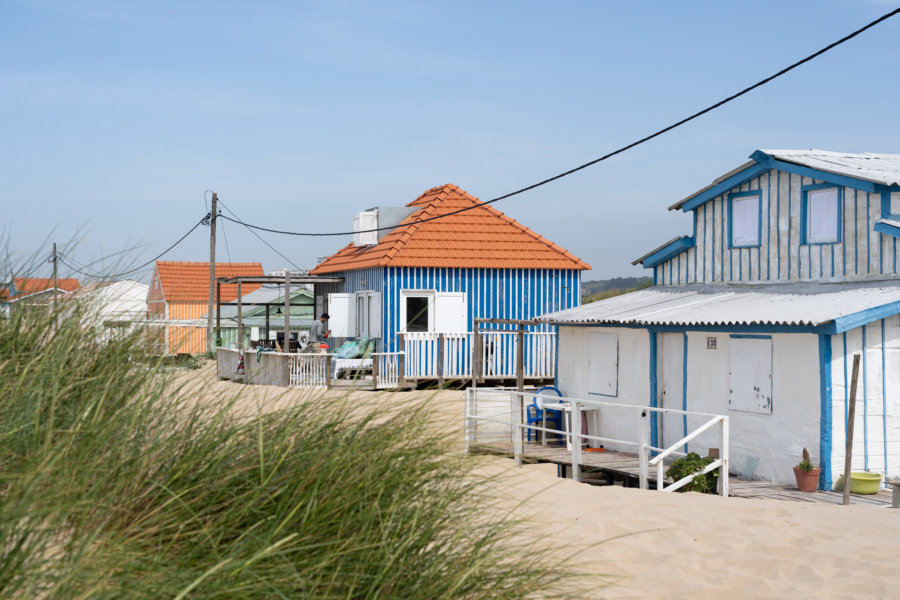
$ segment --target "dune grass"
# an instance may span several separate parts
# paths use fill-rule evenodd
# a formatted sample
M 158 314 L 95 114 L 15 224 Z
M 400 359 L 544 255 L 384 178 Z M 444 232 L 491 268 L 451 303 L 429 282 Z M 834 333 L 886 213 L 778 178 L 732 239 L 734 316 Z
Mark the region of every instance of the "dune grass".
M 444 451 L 447 442 L 427 426 L 426 405 L 378 422 L 348 403 L 312 399 L 300 406 L 236 419 L 226 397 L 216 403 L 188 401 L 172 387 L 172 379 L 147 352 L 142 335 L 130 335 L 98 346 L 78 308 L 66 307 L 65 316 L 36 311 L 0 320 L 0 567 L 0 598 L 497 598 L 566 597 L 553 587 L 570 574 L 513 535 L 521 527 L 482 510 L 492 503 L 483 482 L 470 474 L 472 463 Z

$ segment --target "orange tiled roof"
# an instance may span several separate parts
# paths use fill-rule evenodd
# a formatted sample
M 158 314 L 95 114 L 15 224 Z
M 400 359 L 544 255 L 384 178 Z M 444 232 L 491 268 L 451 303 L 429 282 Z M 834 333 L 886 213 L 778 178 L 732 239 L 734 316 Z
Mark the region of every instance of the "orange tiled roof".
M 46 290 L 53 289 L 53 278 L 14 278 L 14 284 L 17 296 L 23 296 Z M 72 291 L 76 290 L 81 286 L 77 278 L 57 278 L 57 289 L 65 291 Z M 0 298 L 7 298 L 9 293 L 7 287 L 0 289 Z
M 209 287 L 209 262 L 190 262 L 156 261 L 156 266 L 163 292 L 166 301 L 208 301 Z M 261 276 L 265 275 L 261 263 L 216 263 L 215 272 L 216 277 Z M 221 285 L 221 302 L 229 302 L 237 298 L 237 284 Z M 241 294 L 245 294 L 260 288 L 259 284 L 242 284 Z
M 401 225 L 383 237 L 377 245 L 356 247 L 351 243 L 315 267 L 310 273 L 317 275 L 379 266 L 408 267 L 519 268 L 589 270 L 590 266 L 582 260 L 490 206 L 483 203 L 455 185 L 447 184 L 427 191 L 407 206 L 420 208 L 402 221 Z M 481 206 L 458 214 L 422 223 L 413 222 L 474 205 Z

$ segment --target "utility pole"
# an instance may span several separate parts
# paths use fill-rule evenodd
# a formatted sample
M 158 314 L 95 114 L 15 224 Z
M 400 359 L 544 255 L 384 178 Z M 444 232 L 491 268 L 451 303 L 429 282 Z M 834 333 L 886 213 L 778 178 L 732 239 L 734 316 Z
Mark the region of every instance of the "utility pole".
M 57 303 L 58 276 L 57 261 L 57 245 L 55 241 L 53 244 L 53 255 L 52 259 L 53 269 L 53 307 L 54 319 L 56 319 Z
M 213 315 L 215 296 L 215 265 L 216 235 L 217 205 L 217 193 L 212 193 L 210 220 L 210 252 L 209 275 L 208 313 L 207 330 L 207 351 L 209 352 L 213 350 L 215 342 L 214 335 L 214 319 Z

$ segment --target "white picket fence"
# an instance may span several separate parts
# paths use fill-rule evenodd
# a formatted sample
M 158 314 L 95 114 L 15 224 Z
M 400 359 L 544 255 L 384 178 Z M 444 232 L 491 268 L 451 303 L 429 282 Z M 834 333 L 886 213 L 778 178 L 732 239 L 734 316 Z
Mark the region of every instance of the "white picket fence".
M 405 375 L 409 379 L 446 378 L 472 378 L 473 333 L 406 333 L 404 339 L 404 349 L 406 354 Z M 512 379 L 517 377 L 516 368 L 518 333 L 513 330 L 505 331 L 484 331 L 479 334 L 482 360 L 479 377 L 489 379 Z M 525 332 L 524 337 L 524 375 L 526 379 L 552 379 L 555 373 L 556 355 L 555 332 Z

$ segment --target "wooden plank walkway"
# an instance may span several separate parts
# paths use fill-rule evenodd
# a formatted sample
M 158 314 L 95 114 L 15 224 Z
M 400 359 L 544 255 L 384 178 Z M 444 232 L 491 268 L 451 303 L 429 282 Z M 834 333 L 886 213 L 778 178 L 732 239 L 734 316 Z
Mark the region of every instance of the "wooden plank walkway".
M 729 496 L 751 499 L 768 499 L 796 502 L 842 504 L 844 495 L 839 491 L 800 492 L 795 486 L 760 480 L 745 480 L 729 476 Z M 606 450 L 602 452 L 583 451 L 582 466 L 585 470 L 595 470 L 606 477 L 593 476 L 589 471 L 584 473 L 585 483 L 610 485 L 619 481 L 627 487 L 638 487 L 639 463 L 637 455 Z M 572 469 L 571 453 L 563 446 L 545 446 L 535 443 L 524 443 L 523 448 L 523 458 L 558 465 L 560 476 L 565 476 Z M 892 491 L 882 489 L 878 494 L 870 495 L 851 494 L 851 504 L 881 507 L 891 507 Z M 472 449 L 495 454 L 512 455 L 511 444 L 481 444 Z M 649 473 L 650 489 L 656 489 L 655 470 L 651 468 Z M 666 478 L 665 483 L 670 484 L 673 480 Z

